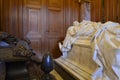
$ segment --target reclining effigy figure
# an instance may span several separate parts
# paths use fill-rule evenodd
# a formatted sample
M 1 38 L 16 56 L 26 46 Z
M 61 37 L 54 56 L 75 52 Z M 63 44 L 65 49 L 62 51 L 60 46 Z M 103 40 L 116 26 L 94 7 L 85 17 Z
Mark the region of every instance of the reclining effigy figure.
M 30 46 L 30 42 L 29 40 L 25 40 L 19 39 L 5 32 L 0 32 L 0 80 L 5 80 L 6 78 L 6 74 L 8 77 L 9 72 L 10 73 L 16 77 L 14 73 L 15 72 L 17 72 L 17 76 L 19 74 L 20 77 L 22 74 L 26 74 L 27 76 L 27 72 L 28 73 L 24 62 L 25 62 L 31 59 L 31 57 L 35 55 L 35 54 Z M 10 64 L 14 65 L 14 61 L 15 62 L 20 64 L 16 64 L 22 67 L 19 67 L 13 66 L 10 68 L 8 65 L 7 67 L 7 63 L 12 63 Z M 10 69 L 10 70 L 6 69 L 8 66 Z M 24 71 L 19 71 L 22 70 Z M 24 63 L 21 63 L 22 62 Z M 12 68 L 12 71 L 11 69 Z
M 90 75 L 92 79 L 93 80 L 120 80 L 120 24 L 118 23 L 109 21 L 105 23 L 99 23 L 88 21 L 84 21 L 80 23 L 77 22 L 77 25 L 72 26 L 68 28 L 66 37 L 65 38 L 63 42 L 63 44 L 59 43 L 60 50 L 62 51 L 63 55 L 64 58 L 59 58 L 62 59 L 67 63 L 67 60 L 70 59 L 70 61 L 74 60 L 74 63 L 71 62 L 74 66 L 75 61 L 79 61 L 75 63 L 80 64 L 77 66 L 81 65 L 83 63 L 85 63 L 85 58 L 87 58 L 91 59 L 88 61 L 93 61 L 96 63 L 97 67 L 96 71 L 91 73 Z M 75 45 L 73 45 L 74 50 L 70 48 L 72 48 L 71 44 L 72 45 L 78 39 L 87 39 L 90 38 L 90 48 L 88 49 L 92 50 L 89 52 L 87 51 L 84 46 L 76 47 L 82 52 L 79 52 L 81 54 L 83 53 L 83 55 L 81 55 L 78 57 L 78 53 L 77 52 L 79 51 L 75 51 Z M 77 56 L 78 59 L 79 57 L 79 60 L 75 59 L 76 60 L 72 59 Z M 90 58 L 89 57 L 89 53 L 90 54 L 94 57 Z M 83 59 L 83 57 L 84 53 L 85 55 Z M 82 50 L 86 50 L 86 51 L 82 51 Z M 87 66 L 88 68 L 91 66 Z M 78 46 L 82 44 L 77 45 Z M 81 61 L 83 62 L 78 62 Z M 87 62 L 90 63 L 92 62 Z M 72 50 L 70 51 L 68 50 Z M 70 56 L 69 54 L 70 52 Z M 77 54 L 75 55 L 73 54 Z M 73 58 L 71 58 L 72 56 Z M 85 71 L 87 71 L 86 69 Z M 73 50 L 73 53 L 72 51 Z M 75 65 L 76 66 L 76 64 Z
M 94 52 L 93 51 L 94 55 L 93 58 L 96 63 L 100 66 L 92 76 L 92 79 L 95 80 L 120 80 L 120 24 L 118 23 L 107 21 L 109 22 L 107 22 L 102 25 L 102 29 L 99 30 L 94 36 L 94 38 L 92 42 L 93 46 L 92 48 Z
M 0 60 L 3 61 L 12 60 L 16 59 L 14 60 L 19 59 L 25 59 L 32 56 L 33 54 L 34 56 L 34 53 L 31 48 L 29 43 L 31 42 L 26 40 L 21 40 L 17 38 L 16 38 L 13 36 L 5 32 L 1 32 L 0 35 Z
M 79 38 L 86 39 L 91 39 L 96 31 L 100 28 L 101 28 L 101 24 L 102 23 L 98 22 L 99 23 L 90 21 L 83 20 L 81 23 L 77 22 L 78 21 L 73 22 L 73 26 L 71 26 L 68 28 L 66 36 L 63 42 L 63 44 L 59 43 L 59 47 L 63 54 L 63 58 L 64 57 L 66 56 L 68 51 L 71 49 L 71 45 Z

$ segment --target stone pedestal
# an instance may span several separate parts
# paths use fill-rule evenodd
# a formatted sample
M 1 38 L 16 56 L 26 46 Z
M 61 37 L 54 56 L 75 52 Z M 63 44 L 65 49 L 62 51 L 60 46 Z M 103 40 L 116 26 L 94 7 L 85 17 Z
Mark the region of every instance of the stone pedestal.
M 72 48 L 68 53 L 66 58 L 61 57 L 55 60 L 56 64 L 57 64 L 62 68 L 69 74 L 72 76 L 77 80 L 91 80 L 91 77 L 94 72 L 97 68 L 98 67 L 96 63 L 94 62 L 92 58 L 93 58 L 92 48 L 91 47 L 90 40 L 78 40 L 80 41 L 75 41 L 77 42 L 73 44 Z

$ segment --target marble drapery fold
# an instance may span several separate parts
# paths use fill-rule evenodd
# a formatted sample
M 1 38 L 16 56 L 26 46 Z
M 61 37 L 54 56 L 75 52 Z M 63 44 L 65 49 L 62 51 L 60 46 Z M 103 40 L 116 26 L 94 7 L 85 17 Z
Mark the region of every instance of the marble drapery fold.
M 111 21 L 107 22 L 102 25 L 102 29 L 98 30 L 94 37 L 94 39 L 92 43 L 93 45 L 92 49 L 93 49 L 94 54 L 93 58 L 96 63 L 100 66 L 92 76 L 92 79 L 95 80 L 120 80 L 120 25 L 119 23 L 111 22 L 109 22 Z
M 93 74 L 91 77 L 92 77 L 92 80 L 120 80 L 120 24 L 118 23 L 113 22 L 109 21 L 105 23 L 100 23 L 89 21 L 85 21 L 85 20 L 80 23 L 76 22 L 75 23 L 73 26 L 71 26 L 68 28 L 66 36 L 63 42 L 63 44 L 59 43 L 60 50 L 62 51 L 64 59 L 67 55 L 69 51 L 72 47 L 71 45 L 75 42 L 81 37 L 86 40 L 88 37 L 91 38 L 91 43 L 92 51 L 94 51 L 90 54 L 93 54 L 93 60 L 97 63 L 99 67 L 97 69 Z
M 88 38 L 92 38 L 94 34 L 97 30 L 98 29 L 100 28 L 101 24 L 100 22 L 96 23 L 98 22 L 93 22 L 88 20 L 87 22 L 87 20 L 83 20 L 83 21 L 79 23 L 80 22 L 75 21 L 73 22 L 73 26 L 70 26 L 67 31 L 66 36 L 63 42 L 63 44 L 59 43 L 59 47 L 62 53 L 63 53 L 63 57 L 66 57 L 68 52 L 71 48 L 71 46 L 78 38 L 82 37 L 84 39 Z

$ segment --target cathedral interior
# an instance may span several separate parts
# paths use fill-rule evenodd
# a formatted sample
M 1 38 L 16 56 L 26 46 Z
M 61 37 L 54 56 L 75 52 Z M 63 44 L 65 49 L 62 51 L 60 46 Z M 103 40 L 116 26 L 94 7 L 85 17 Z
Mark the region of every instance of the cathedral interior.
M 120 80 L 120 0 L 0 0 L 0 80 Z

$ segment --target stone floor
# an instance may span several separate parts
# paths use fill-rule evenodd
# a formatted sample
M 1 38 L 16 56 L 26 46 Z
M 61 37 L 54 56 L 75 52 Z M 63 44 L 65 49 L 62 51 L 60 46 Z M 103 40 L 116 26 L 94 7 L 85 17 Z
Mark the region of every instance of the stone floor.
M 29 65 L 29 69 L 30 79 L 33 80 L 42 80 L 40 79 L 41 77 L 44 73 L 41 69 L 41 67 L 38 63 L 38 65 L 34 63 L 32 63 Z M 61 76 L 57 73 L 58 72 L 54 70 L 49 73 L 54 76 L 56 80 L 63 80 Z

